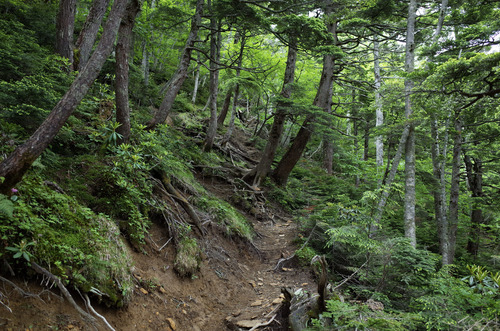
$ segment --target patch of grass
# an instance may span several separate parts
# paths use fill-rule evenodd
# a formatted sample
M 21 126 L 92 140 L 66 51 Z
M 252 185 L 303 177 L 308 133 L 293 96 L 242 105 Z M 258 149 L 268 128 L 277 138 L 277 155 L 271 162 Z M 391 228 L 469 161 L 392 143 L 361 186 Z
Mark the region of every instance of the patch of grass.
M 178 272 L 180 276 L 185 277 L 190 277 L 194 276 L 199 269 L 201 261 L 200 249 L 195 238 L 184 237 L 179 243 L 177 247 L 177 254 L 174 263 L 174 269 Z

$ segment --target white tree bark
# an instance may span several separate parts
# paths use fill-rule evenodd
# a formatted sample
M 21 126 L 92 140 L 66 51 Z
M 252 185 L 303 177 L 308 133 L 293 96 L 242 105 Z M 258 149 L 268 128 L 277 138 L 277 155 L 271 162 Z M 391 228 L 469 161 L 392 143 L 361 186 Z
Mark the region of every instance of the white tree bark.
M 411 121 L 413 112 L 411 101 L 411 95 L 414 85 L 413 79 L 407 78 L 405 81 L 405 114 L 406 120 L 410 122 L 409 134 L 406 142 L 405 155 L 405 189 L 404 212 L 404 219 L 405 237 L 409 238 L 412 246 L 416 247 L 416 236 L 415 213 L 416 196 L 415 187 L 415 138 L 414 125 Z M 410 73 L 414 70 L 415 48 L 415 28 L 417 5 L 417 0 L 410 0 L 408 14 L 406 41 L 405 72 Z
M 376 126 L 377 128 L 383 125 L 384 119 L 382 104 L 382 99 L 380 91 L 381 87 L 381 81 L 380 60 L 379 41 L 375 38 L 373 48 L 374 56 L 374 74 L 375 78 L 374 82 L 375 88 L 375 95 L 376 117 Z M 384 148 L 382 135 L 378 134 L 375 141 L 376 151 L 376 157 L 377 173 L 383 165 L 383 148 Z

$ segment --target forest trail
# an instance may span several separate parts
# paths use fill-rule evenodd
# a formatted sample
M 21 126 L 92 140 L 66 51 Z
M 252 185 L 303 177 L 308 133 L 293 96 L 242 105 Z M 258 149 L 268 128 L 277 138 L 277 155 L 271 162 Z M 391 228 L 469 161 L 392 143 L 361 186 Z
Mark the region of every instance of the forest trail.
M 296 261 L 277 267 L 278 260 L 291 255 L 297 249 L 294 243 L 298 233 L 297 226 L 290 215 L 269 203 L 258 203 L 260 210 L 251 214 L 242 212 L 253 226 L 256 233 L 253 243 L 225 235 L 221 229 L 209 223 L 205 225 L 209 233 L 197 240 L 204 252 L 200 270 L 192 279 L 180 278 L 173 269 L 175 250 L 172 243 L 166 244 L 169 239 L 169 232 L 163 224 L 154 224 L 150 230 L 150 244 L 146 245 L 142 253 L 131 249 L 135 267 L 136 286 L 133 300 L 127 307 L 115 311 L 94 303 L 94 308 L 117 330 L 191 330 L 195 331 L 232 330 L 287 330 L 286 322 L 280 316 L 282 287 L 299 288 L 315 293 L 316 287 L 310 268 L 301 268 Z M 44 292 L 37 297 L 26 297 L 4 284 L 3 293 L 8 296 L 4 301 L 12 310 L 12 314 L 2 307 L 0 315 L 0 328 L 7 330 L 31 329 L 86 330 L 91 329 L 71 306 L 60 297 Z M 198 179 L 208 191 L 222 199 L 229 201 L 234 192 L 234 186 L 219 177 L 203 176 L 199 174 Z M 39 293 L 45 288 L 38 283 L 18 281 L 17 285 L 32 293 Z M 248 157 L 256 154 L 249 146 L 244 152 Z M 59 290 L 54 288 L 50 291 L 59 295 Z M 79 305 L 84 308 L 84 303 L 80 299 Z M 239 148 L 244 145 L 234 141 Z M 258 193 L 264 199 L 264 193 Z M 74 293 L 75 300 L 79 294 Z

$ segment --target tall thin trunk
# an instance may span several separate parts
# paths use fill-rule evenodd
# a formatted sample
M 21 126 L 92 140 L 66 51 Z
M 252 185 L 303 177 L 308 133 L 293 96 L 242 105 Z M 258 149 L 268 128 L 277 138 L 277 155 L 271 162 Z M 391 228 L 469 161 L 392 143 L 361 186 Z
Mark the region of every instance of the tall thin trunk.
M 245 175 L 245 180 L 249 182 L 251 181 L 253 186 L 259 186 L 268 174 L 271 169 L 271 165 L 274 159 L 275 153 L 281 137 L 289 105 L 289 102 L 284 100 L 291 98 L 292 89 L 292 85 L 294 81 L 297 53 L 297 47 L 295 43 L 291 42 L 288 47 L 288 52 L 283 84 L 282 90 L 280 94 L 281 98 L 277 102 L 273 125 L 272 126 L 266 146 L 259 163 L 249 174 Z
M 217 63 L 220 57 L 221 34 L 217 20 L 213 15 L 210 20 L 211 33 L 210 50 L 210 82 L 209 87 L 210 99 L 209 107 L 210 113 L 210 117 L 205 140 L 203 146 L 203 150 L 207 152 L 211 151 L 215 139 L 217 128 L 217 102 L 219 78 L 219 67 Z
M 448 261 L 448 242 L 447 238 L 448 232 L 448 222 L 445 210 L 445 202 L 443 194 L 444 184 L 444 160 L 441 159 L 441 155 L 439 143 L 438 124 L 435 114 L 433 114 L 431 120 L 431 138 L 432 136 L 431 155 L 432 159 L 434 180 L 433 187 L 434 207 L 436 223 L 440 247 L 440 251 L 443 261 Z
M 230 140 L 235 124 L 235 119 L 237 111 L 238 98 L 239 98 L 240 85 L 241 84 L 237 83 L 234 92 L 233 104 L 232 107 L 230 121 L 228 128 L 222 140 L 222 144 L 226 144 Z M 237 81 L 241 74 L 241 69 L 243 61 L 243 55 L 245 47 L 246 42 L 246 38 L 245 33 L 241 33 L 241 41 L 239 55 L 237 64 L 236 75 Z M 220 116 L 218 120 L 221 120 Z M 222 122 L 223 124 L 223 119 Z
M 373 48 L 374 58 L 374 72 L 375 80 L 374 79 L 375 92 L 376 121 L 375 127 L 379 128 L 383 125 L 384 119 L 382 104 L 382 97 L 380 92 L 381 86 L 380 54 L 379 45 L 378 39 L 375 39 Z M 383 135 L 377 135 L 375 140 L 376 154 L 376 158 L 377 174 L 383 166 Z
M 414 85 L 412 78 L 407 78 L 405 81 L 405 118 L 409 121 L 410 125 L 408 138 L 406 143 L 405 154 L 405 189 L 404 212 L 405 236 L 410 239 L 412 246 L 416 247 L 416 236 L 415 213 L 416 196 L 415 185 L 415 134 L 414 125 L 412 121 L 412 117 L 413 111 L 411 101 L 411 96 Z M 410 0 L 408 12 L 408 18 L 406 40 L 406 45 L 405 68 L 406 73 L 410 73 L 414 70 L 415 48 L 415 28 L 417 5 L 417 0 Z
M 115 85 L 116 113 L 116 121 L 121 124 L 116 130 L 121 136 L 119 143 L 127 143 L 130 138 L 130 132 L 131 126 L 130 122 L 129 91 L 129 59 L 131 47 L 132 36 L 135 19 L 140 9 L 140 5 L 138 0 L 131 0 L 127 8 L 127 12 L 120 25 L 118 33 L 118 38 L 116 48 L 116 80 Z
M 217 120 L 217 126 L 218 128 L 222 127 L 229 111 L 230 106 L 231 104 L 231 100 L 234 90 L 231 88 L 229 88 L 226 93 L 221 109 L 220 113 Z
M 142 58 L 141 65 L 144 77 L 144 85 L 147 87 L 149 84 L 149 66 L 150 68 L 149 61 L 149 51 L 147 47 L 147 43 L 145 39 L 142 43 L 142 52 L 143 56 Z
M 460 186 L 459 188 L 460 180 L 460 169 L 461 163 L 460 156 L 462 148 L 462 123 L 460 110 L 456 110 L 454 118 L 454 130 L 452 166 L 452 170 L 450 190 L 449 211 L 448 221 L 449 225 L 448 234 L 448 261 L 443 261 L 443 264 L 452 264 L 455 256 L 456 240 L 456 235 L 458 227 L 458 217 Z
M 464 153 L 464 162 L 465 164 L 469 190 L 470 190 L 472 199 L 471 214 L 471 226 L 469 232 L 467 247 L 468 253 L 474 256 L 477 256 L 479 251 L 481 225 L 483 222 L 483 218 L 481 204 L 481 198 L 483 197 L 482 182 L 482 176 L 483 172 L 482 165 L 482 161 L 476 157 L 470 157 L 468 154 Z
M 81 70 L 87 63 L 98 34 L 99 28 L 101 25 L 107 8 L 109 4 L 109 0 L 94 0 L 90 9 L 83 27 L 75 44 L 74 64 L 75 70 Z
M 59 9 L 57 16 L 56 25 L 56 41 L 55 50 L 57 54 L 68 59 L 70 63 L 71 69 L 73 65 L 73 40 L 74 28 L 76 9 L 77 0 L 60 0 Z
M 192 96 L 191 102 L 195 105 L 196 101 L 198 90 L 199 87 L 201 66 L 200 54 L 198 51 L 197 56 L 197 64 L 195 72 L 194 83 L 193 91 Z
M 166 120 L 177 95 L 187 77 L 188 69 L 191 59 L 191 54 L 197 38 L 198 32 L 201 22 L 204 0 L 197 0 L 195 13 L 191 21 L 191 28 L 177 69 L 169 83 L 169 85 L 162 102 L 159 108 L 151 121 L 147 124 L 147 129 L 152 129 Z
M 128 0 L 115 0 L 107 20 L 104 26 L 102 37 L 96 49 L 92 55 L 88 63 L 75 79 L 69 89 L 57 104 L 45 120 L 34 133 L 26 142 L 15 149 L 0 165 L 0 177 L 6 178 L 0 185 L 0 193 L 7 194 L 14 185 L 20 181 L 25 173 L 39 156 L 43 152 L 65 123 L 74 110 L 81 101 L 98 75 L 103 65 L 113 49 L 114 44 L 121 19 L 126 9 Z
M 404 127 L 404 128 L 399 141 L 397 150 L 391 164 L 390 170 L 385 180 L 385 184 L 381 188 L 382 190 L 380 199 L 376 207 L 375 212 L 373 218 L 373 223 L 371 229 L 372 234 L 379 228 L 385 206 L 390 193 L 391 185 L 395 178 L 397 171 L 398 166 L 403 154 L 403 151 L 406 145 L 406 142 L 408 138 L 410 129 L 410 125 L 408 122 Z

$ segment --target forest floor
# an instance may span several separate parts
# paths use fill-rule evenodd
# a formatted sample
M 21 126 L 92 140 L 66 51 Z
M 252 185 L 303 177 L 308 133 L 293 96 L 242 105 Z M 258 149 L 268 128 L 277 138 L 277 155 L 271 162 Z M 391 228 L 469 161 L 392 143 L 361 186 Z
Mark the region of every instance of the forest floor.
M 150 240 L 142 252 L 130 248 L 135 268 L 134 275 L 136 281 L 134 297 L 127 307 L 119 309 L 110 309 L 93 302 L 93 308 L 104 317 L 115 330 L 190 330 L 195 331 L 228 330 L 288 330 L 287 322 L 281 315 L 282 287 L 301 288 L 313 294 L 317 289 L 311 269 L 300 267 L 297 261 L 278 266 L 279 259 L 291 256 L 297 248 L 294 242 L 299 232 L 293 218 L 277 206 L 267 203 L 257 216 L 242 212 L 255 229 L 256 235 L 252 243 L 225 235 L 217 226 L 205 225 L 209 233 L 197 239 L 204 253 L 200 271 L 192 279 L 180 278 L 175 272 L 173 266 L 176 251 L 172 243 L 163 246 L 169 239 L 168 230 L 161 224 L 153 224 L 150 230 Z M 14 281 L 25 293 L 21 293 L 5 282 L 0 282 L 0 299 L 3 304 L 0 308 L 0 330 L 88 330 L 93 329 L 61 295 L 56 286 L 48 289 L 49 284 L 42 279 L 26 281 L 19 275 Z M 229 202 L 234 190 L 234 186 L 221 178 L 198 175 L 198 179 L 209 192 Z M 242 132 L 236 132 L 234 143 L 244 154 L 256 157 L 257 151 L 250 146 L 244 146 Z M 77 292 L 72 295 L 81 307 L 86 307 Z M 101 321 L 99 330 L 107 330 Z

